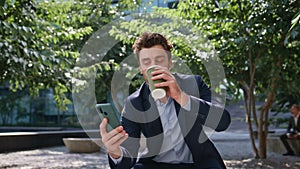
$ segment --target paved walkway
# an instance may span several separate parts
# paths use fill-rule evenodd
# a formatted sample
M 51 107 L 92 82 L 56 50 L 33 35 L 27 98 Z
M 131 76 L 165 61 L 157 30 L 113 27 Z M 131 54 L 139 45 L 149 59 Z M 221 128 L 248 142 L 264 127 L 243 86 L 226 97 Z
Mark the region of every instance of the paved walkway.
M 97 168 L 104 169 L 108 168 L 107 160 L 105 150 L 95 153 L 69 153 L 66 147 L 62 146 L 57 147 L 45 148 L 40 149 L 7 153 L 0 154 L 0 168 L 21 168 L 25 169 L 34 168 Z M 215 140 L 217 146 L 221 153 L 223 152 L 225 158 L 230 159 L 230 155 L 226 154 L 225 152 L 232 149 L 233 144 L 231 144 L 233 139 L 241 145 L 242 145 L 243 143 L 244 147 L 248 147 L 248 143 L 247 134 L 240 134 L 232 133 L 226 132 L 228 133 L 215 133 L 211 136 L 213 140 Z M 246 155 L 248 157 L 252 156 L 250 150 Z M 239 149 L 240 153 L 245 154 L 245 150 Z M 239 154 L 237 151 L 233 154 Z

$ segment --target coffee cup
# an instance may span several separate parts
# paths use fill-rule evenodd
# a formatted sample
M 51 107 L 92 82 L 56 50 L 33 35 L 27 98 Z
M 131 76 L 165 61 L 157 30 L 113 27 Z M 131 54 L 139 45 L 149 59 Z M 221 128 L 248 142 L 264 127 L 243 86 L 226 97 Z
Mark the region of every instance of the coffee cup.
M 155 84 L 160 83 L 166 81 L 162 79 L 152 80 L 152 76 L 151 74 L 155 69 L 157 66 L 154 65 L 154 66 L 149 67 L 146 72 L 148 80 L 149 86 L 151 92 L 151 96 L 156 100 L 156 99 L 160 99 L 166 96 L 166 92 L 165 88 L 157 88 L 156 89 Z

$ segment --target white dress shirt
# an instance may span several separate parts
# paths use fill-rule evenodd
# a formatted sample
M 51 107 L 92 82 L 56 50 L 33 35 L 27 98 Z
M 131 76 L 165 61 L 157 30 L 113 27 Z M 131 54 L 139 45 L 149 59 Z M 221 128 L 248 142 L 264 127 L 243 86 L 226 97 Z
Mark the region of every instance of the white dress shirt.
M 168 97 L 168 101 L 166 103 L 162 103 L 158 100 L 156 100 L 156 104 L 159 112 L 163 128 L 164 136 L 164 138 L 161 149 L 160 154 L 157 155 L 153 160 L 157 162 L 172 163 L 172 164 L 183 163 L 193 163 L 193 160 L 192 155 L 188 147 L 185 142 L 181 132 L 180 126 L 178 122 L 176 111 L 173 99 L 169 98 Z M 190 101 L 189 99 L 187 106 L 186 104 L 183 108 L 187 110 L 190 110 Z
M 167 102 L 163 103 L 158 100 L 155 101 L 156 103 L 161 120 L 163 128 L 164 139 L 162 145 L 160 152 L 153 160 L 157 162 L 172 163 L 172 164 L 185 163 L 193 163 L 193 158 L 191 152 L 188 147 L 184 140 L 184 138 L 182 135 L 179 123 L 177 118 L 176 111 L 173 99 L 169 97 Z M 121 157 L 117 159 L 115 159 L 110 156 L 110 157 L 115 164 L 116 164 L 120 163 L 123 157 L 123 147 L 121 147 Z M 183 108 L 189 111 L 191 108 L 191 104 L 190 97 L 188 97 L 188 101 L 187 103 Z

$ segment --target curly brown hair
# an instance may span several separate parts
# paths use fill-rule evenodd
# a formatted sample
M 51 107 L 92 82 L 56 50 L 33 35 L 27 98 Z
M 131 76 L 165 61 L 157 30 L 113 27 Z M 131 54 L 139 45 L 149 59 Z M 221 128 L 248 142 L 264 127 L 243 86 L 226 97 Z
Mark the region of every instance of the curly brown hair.
M 146 32 L 144 32 L 137 38 L 133 46 L 132 47 L 133 51 L 139 61 L 139 53 L 142 49 L 143 48 L 150 48 L 156 45 L 160 45 L 166 50 L 168 54 L 168 58 L 170 59 L 171 57 L 171 53 L 170 53 L 173 46 L 169 40 L 162 35 L 158 33 Z

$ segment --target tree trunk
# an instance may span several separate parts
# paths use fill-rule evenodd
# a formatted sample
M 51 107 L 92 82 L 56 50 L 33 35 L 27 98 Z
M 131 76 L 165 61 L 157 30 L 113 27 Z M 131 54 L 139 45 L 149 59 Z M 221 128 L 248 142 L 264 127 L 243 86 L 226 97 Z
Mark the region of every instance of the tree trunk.
M 274 102 L 275 94 L 273 91 L 270 91 L 266 99 L 266 101 L 262 107 L 260 112 L 259 127 L 259 146 L 260 158 L 264 158 L 263 159 L 267 158 L 267 151 L 266 147 L 267 145 L 268 127 L 269 122 L 268 124 L 269 119 L 268 117 L 270 108 L 273 102 Z M 275 88 L 275 83 L 273 83 L 273 79 L 272 82 L 273 84 L 270 86 L 274 86 Z
M 268 132 L 269 120 L 268 115 L 269 117 L 269 111 L 271 106 L 275 99 L 276 94 L 275 93 L 276 84 L 280 76 L 279 76 L 281 68 L 281 60 L 280 62 L 281 57 L 282 56 L 278 55 L 276 64 L 275 64 L 273 69 L 275 72 L 270 84 L 270 89 L 267 96 L 266 100 L 263 106 L 261 107 L 259 125 L 259 142 L 260 158 L 267 158 L 267 140 Z
M 251 120 L 251 105 L 256 104 L 251 102 L 254 100 L 248 97 L 250 96 L 251 97 L 249 93 L 250 92 L 249 88 L 246 83 L 247 82 L 241 81 L 240 82 L 241 86 L 244 93 L 244 103 L 246 110 L 246 121 L 248 125 L 249 136 L 250 138 L 251 145 L 254 155 L 255 158 L 259 158 L 259 153 L 255 143 L 255 138 L 253 130 L 253 128 Z
M 255 79 L 256 67 L 258 60 L 258 59 L 260 56 L 261 51 L 259 51 L 257 56 L 255 58 L 253 63 L 252 51 L 250 49 L 248 52 L 248 56 L 249 66 L 248 64 L 249 70 L 249 78 L 250 76 L 249 83 L 249 87 L 245 81 L 240 81 L 240 83 L 244 92 L 244 102 L 246 110 L 246 121 L 248 125 L 248 127 L 250 138 L 251 144 L 255 158 L 260 158 L 258 149 L 257 148 L 255 142 L 255 138 L 254 134 L 253 129 L 251 118 L 251 113 L 253 113 L 253 118 L 257 129 L 258 123 L 256 113 L 255 104 L 256 106 L 254 95 L 254 90 L 255 82 L 254 84 Z
M 252 112 L 255 125 L 256 129 L 257 131 L 258 129 L 259 124 L 258 126 L 258 120 L 256 110 L 256 104 L 254 95 L 253 94 L 252 101 Z
M 263 116 L 264 118 L 265 112 L 265 111 L 263 108 L 260 112 L 259 119 L 259 127 L 258 131 L 259 147 L 259 152 L 260 158 L 265 159 L 266 157 L 266 138 L 267 134 L 263 127 L 265 122 Z

